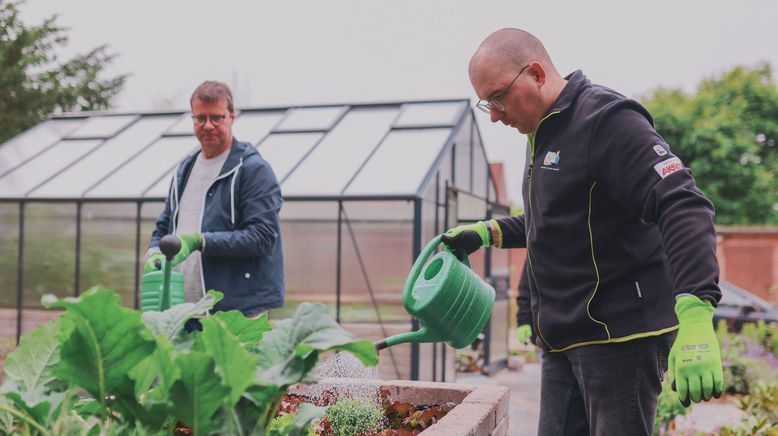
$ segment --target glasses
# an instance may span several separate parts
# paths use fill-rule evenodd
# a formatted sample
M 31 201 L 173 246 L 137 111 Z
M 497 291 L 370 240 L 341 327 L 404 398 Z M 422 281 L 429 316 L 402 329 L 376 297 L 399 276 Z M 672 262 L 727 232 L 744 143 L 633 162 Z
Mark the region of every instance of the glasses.
M 191 118 L 196 126 L 204 126 L 209 119 L 211 124 L 216 127 L 221 126 L 228 115 L 212 115 L 208 116 L 204 115 L 193 115 Z
M 528 64 L 521 69 L 515 77 L 505 89 L 505 90 L 496 96 L 490 99 L 486 100 L 479 100 L 476 106 L 477 108 L 486 113 L 491 113 L 491 109 L 500 112 L 505 112 L 506 108 L 501 100 L 505 97 L 515 82 L 518 78 L 529 66 Z

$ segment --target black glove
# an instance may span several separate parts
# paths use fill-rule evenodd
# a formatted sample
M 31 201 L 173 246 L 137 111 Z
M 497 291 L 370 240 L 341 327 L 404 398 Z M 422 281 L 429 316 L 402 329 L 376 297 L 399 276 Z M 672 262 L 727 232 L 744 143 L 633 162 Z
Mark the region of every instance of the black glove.
M 475 223 L 455 227 L 446 231 L 441 237 L 441 241 L 452 251 L 464 251 L 469 255 L 481 248 L 490 246 L 490 241 L 489 232 L 486 223 L 481 220 Z

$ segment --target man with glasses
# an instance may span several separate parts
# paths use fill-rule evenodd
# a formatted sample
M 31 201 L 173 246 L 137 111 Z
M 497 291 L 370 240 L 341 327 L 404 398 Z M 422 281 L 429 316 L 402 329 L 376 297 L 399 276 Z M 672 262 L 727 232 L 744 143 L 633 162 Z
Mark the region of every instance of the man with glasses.
M 160 239 L 166 234 L 174 234 L 181 240 L 181 249 L 171 263 L 184 274 L 186 302 L 194 302 L 202 298 L 207 290 L 213 289 L 224 293 L 224 298 L 215 306 L 216 310 L 241 310 L 247 317 L 256 317 L 272 308 L 282 307 L 284 300 L 284 281 L 282 247 L 279 224 L 279 214 L 282 204 L 280 187 L 271 167 L 249 143 L 242 142 L 233 137 L 232 126 L 236 118 L 231 91 L 225 84 L 207 80 L 195 90 L 190 100 L 194 131 L 201 148 L 181 161 L 174 175 L 164 209 L 157 221 L 144 268 L 145 273 L 160 268 L 163 257 L 158 248 Z
M 527 247 L 528 304 L 521 304 L 519 335 L 524 339 L 534 334 L 543 352 L 539 430 L 540 435 L 594 434 L 599 435 L 651 434 L 665 369 L 685 406 L 723 393 L 723 376 L 719 346 L 713 329 L 712 314 L 720 296 L 712 206 L 695 184 L 693 177 L 654 128 L 652 117 L 641 105 L 610 89 L 590 82 L 580 70 L 564 77 L 559 74 L 540 40 L 519 29 L 504 29 L 487 36 L 470 61 L 469 76 L 479 99 L 477 108 L 489 114 L 492 123 L 499 121 L 527 135 L 528 145 L 523 189 L 524 209 L 523 215 L 459 226 L 447 231 L 442 238 L 450 249 L 472 252 L 483 246 L 503 248 Z

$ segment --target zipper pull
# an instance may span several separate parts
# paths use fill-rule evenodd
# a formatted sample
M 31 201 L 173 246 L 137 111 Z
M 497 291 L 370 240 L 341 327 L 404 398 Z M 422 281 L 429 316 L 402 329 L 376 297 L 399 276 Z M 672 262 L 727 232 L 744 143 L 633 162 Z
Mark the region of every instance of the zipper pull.
M 532 174 L 533 167 L 533 163 L 530 163 L 528 172 L 527 179 L 530 179 Z

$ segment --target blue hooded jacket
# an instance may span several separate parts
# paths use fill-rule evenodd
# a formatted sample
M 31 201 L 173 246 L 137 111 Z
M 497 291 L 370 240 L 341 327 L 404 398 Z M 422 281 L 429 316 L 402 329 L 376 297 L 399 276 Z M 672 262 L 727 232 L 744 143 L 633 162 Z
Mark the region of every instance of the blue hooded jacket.
M 200 220 L 200 229 L 205 241 L 201 257 L 201 270 L 203 275 L 204 291 L 213 289 L 224 293 L 224 299 L 215 306 L 215 310 L 240 310 L 247 315 L 283 306 L 285 290 L 282 246 L 279 222 L 279 214 L 283 201 L 279 184 L 270 166 L 250 144 L 233 139 L 232 147 L 218 177 L 208 189 Z M 200 151 L 198 150 L 180 163 L 174 175 L 164 209 L 158 218 L 149 248 L 158 247 L 160 240 L 165 234 L 174 234 L 178 219 L 178 206 L 192 168 Z

